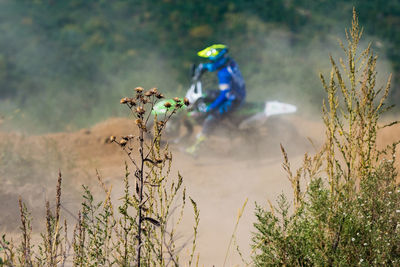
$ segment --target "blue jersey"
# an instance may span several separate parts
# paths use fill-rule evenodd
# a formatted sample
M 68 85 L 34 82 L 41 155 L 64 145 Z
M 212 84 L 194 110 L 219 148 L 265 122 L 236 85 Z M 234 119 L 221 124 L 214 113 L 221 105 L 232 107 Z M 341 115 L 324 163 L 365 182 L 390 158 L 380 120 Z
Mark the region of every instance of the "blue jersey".
M 236 101 L 241 102 L 245 100 L 246 94 L 245 83 L 237 64 L 234 60 L 230 59 L 226 65 L 219 69 L 217 74 L 221 91 L 219 95 L 215 101 L 209 106 L 209 109 L 214 109 L 218 107 L 227 101 Z

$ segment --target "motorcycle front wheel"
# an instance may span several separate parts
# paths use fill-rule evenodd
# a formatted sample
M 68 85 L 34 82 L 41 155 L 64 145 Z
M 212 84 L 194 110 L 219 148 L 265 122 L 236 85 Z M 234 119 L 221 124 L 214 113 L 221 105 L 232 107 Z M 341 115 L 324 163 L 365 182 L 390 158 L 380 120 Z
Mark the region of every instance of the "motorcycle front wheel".
M 180 137 L 181 125 L 181 119 L 173 116 L 170 119 L 166 124 L 161 134 L 163 140 L 168 140 L 168 141 L 177 139 Z M 148 133 L 149 137 L 155 138 L 154 137 L 154 117 L 150 118 L 147 125 Z

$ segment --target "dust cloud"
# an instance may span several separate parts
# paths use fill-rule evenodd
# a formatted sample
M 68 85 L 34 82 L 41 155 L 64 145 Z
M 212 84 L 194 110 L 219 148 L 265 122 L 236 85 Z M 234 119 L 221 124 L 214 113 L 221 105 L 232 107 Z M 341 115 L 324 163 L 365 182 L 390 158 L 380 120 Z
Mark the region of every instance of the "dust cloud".
M 347 47 L 346 37 L 343 30 L 344 26 L 338 26 L 336 30 L 332 29 L 330 33 L 318 34 L 312 34 L 306 31 L 296 34 L 310 36 L 307 42 L 299 41 L 295 34 L 284 28 L 273 28 L 265 27 L 257 28 L 248 38 L 252 40 L 245 51 L 236 51 L 233 45 L 233 55 L 237 57 L 240 66 L 244 67 L 243 74 L 246 81 L 248 96 L 248 101 L 275 100 L 289 103 L 297 106 L 301 115 L 319 120 L 320 118 L 322 102 L 326 95 L 320 79 L 321 73 L 328 82 L 332 67 L 329 56 L 332 56 L 342 73 L 344 73 L 340 63 L 340 57 L 346 62 L 346 56 L 340 45 L 340 41 Z M 364 34 L 361 39 L 358 52 L 360 53 L 370 45 L 378 57 L 377 66 L 377 78 L 376 82 L 377 88 L 385 85 L 390 74 L 393 70 L 392 65 L 384 52 L 384 42 L 375 37 Z M 231 43 L 235 44 L 241 41 L 233 38 Z

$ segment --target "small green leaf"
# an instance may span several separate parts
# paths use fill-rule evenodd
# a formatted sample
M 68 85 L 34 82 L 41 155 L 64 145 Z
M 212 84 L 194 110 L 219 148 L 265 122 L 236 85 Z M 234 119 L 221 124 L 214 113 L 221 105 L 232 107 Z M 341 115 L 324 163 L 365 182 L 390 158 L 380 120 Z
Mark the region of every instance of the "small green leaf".
M 144 221 L 148 221 L 154 225 L 158 227 L 162 224 L 158 221 L 152 218 L 148 217 L 144 217 L 143 219 Z

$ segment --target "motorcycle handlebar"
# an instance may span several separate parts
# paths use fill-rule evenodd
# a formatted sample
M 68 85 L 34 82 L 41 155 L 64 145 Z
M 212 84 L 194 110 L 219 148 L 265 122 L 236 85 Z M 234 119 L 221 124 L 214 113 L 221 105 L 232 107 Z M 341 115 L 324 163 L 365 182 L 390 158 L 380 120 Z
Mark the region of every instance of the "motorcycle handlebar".
M 206 70 L 206 69 L 202 67 L 202 64 L 199 64 L 196 68 L 196 66 L 194 63 L 192 66 L 191 72 L 192 76 L 191 74 L 192 79 L 194 82 L 200 80 L 200 79 L 202 75 Z
M 196 68 L 196 64 L 193 63 L 191 69 L 191 77 L 193 78 L 195 74 Z

